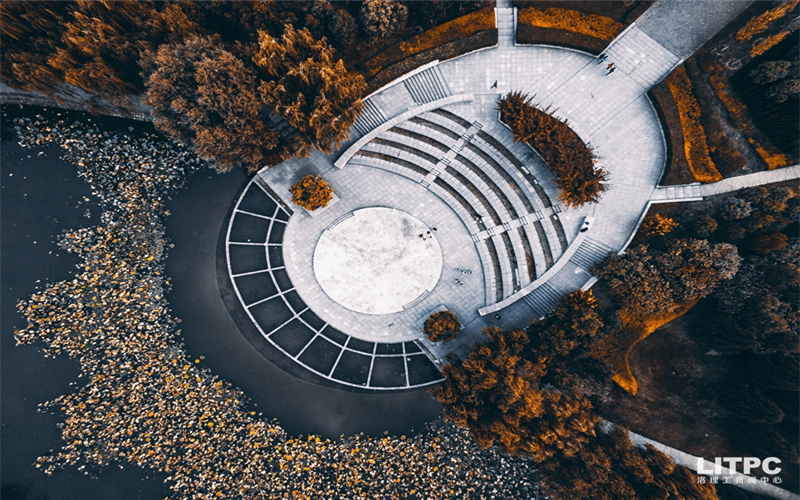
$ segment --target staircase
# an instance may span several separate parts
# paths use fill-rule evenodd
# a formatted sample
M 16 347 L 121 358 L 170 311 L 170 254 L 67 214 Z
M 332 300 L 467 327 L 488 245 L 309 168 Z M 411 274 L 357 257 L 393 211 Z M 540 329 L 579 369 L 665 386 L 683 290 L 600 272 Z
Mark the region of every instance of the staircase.
M 587 237 L 581 244 L 569 260 L 576 265 L 588 271 L 594 265 L 602 261 L 611 253 L 615 253 L 612 249 L 601 243 Z
M 546 282 L 523 297 L 522 299 L 535 313 L 537 318 L 542 317 L 554 310 L 562 296 L 563 295 L 553 288 L 550 284 Z
M 354 128 L 363 136 L 386 121 L 388 119 L 384 112 L 370 99 L 366 99 L 364 102 L 364 107 L 361 114 L 354 124 Z
M 607 56 L 606 62 L 615 64 L 617 70 L 626 74 L 645 89 L 649 89 L 669 74 L 680 61 L 680 59 L 650 37 L 633 24 L 611 43 L 611 45 L 604 51 Z
M 416 104 L 423 104 L 441 99 L 451 95 L 449 88 L 444 80 L 438 67 L 434 66 L 410 77 L 403 82 L 408 91 Z

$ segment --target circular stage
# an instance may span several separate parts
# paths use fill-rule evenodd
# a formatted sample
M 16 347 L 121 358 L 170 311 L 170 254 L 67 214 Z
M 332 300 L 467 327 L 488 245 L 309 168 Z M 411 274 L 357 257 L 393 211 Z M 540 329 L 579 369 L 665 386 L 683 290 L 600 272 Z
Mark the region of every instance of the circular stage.
M 381 207 L 372 207 L 354 211 L 335 222 L 322 233 L 315 248 L 313 260 L 314 273 L 319 284 L 329 297 L 347 309 L 360 313 L 377 315 L 397 313 L 412 305 L 432 291 L 439 280 L 442 270 L 442 253 L 434 229 L 428 227 L 418 219 L 402 211 Z

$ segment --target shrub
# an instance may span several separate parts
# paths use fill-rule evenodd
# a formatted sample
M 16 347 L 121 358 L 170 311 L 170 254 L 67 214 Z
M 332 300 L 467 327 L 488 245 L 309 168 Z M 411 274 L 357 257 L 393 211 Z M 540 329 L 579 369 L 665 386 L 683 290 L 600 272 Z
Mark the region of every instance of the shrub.
M 684 137 L 684 150 L 689 167 L 698 182 L 715 182 L 723 179 L 710 156 L 705 131 L 700 121 L 701 115 L 700 106 L 692 92 L 692 87 L 684 66 L 680 66 L 667 78 L 666 82 L 674 98 L 677 105 Z
M 717 221 L 713 218 L 706 214 L 703 214 L 695 220 L 693 224 L 696 236 L 700 238 L 705 238 L 709 237 L 712 233 L 716 231 L 719 225 Z
M 788 246 L 788 239 L 786 235 L 782 233 L 775 233 L 771 234 L 762 234 L 755 238 L 752 243 L 752 250 L 759 255 L 765 255 L 782 249 Z
M 435 312 L 431 316 L 424 324 L 423 331 L 431 342 L 445 342 L 453 340 L 460 329 L 461 325 L 455 314 L 449 311 Z
M 453 41 L 461 40 L 477 33 L 495 29 L 495 22 L 493 9 L 485 8 L 460 17 L 424 32 L 387 49 L 365 63 L 363 72 L 367 78 L 374 76 L 388 65 Z
M 331 201 L 334 191 L 324 179 L 318 175 L 307 175 L 295 184 L 291 186 L 292 201 L 297 205 L 307 210 L 312 211 L 325 207 Z
M 738 41 L 746 41 L 767 30 L 774 21 L 781 18 L 800 4 L 800 0 L 791 0 L 780 5 L 758 16 L 753 18 L 742 28 L 737 32 L 736 37 Z
M 648 217 L 642 225 L 642 230 L 649 236 L 662 236 L 667 234 L 674 230 L 679 224 L 671 218 L 663 216 L 657 213 L 652 217 Z
M 372 37 L 376 37 L 385 38 L 390 36 L 395 32 L 404 28 L 408 18 L 408 10 L 401 2 L 393 0 L 367 0 L 363 2 L 361 9 L 361 19 L 365 32 Z
M 750 52 L 750 56 L 754 58 L 764 53 L 782 41 L 792 33 L 789 29 L 770 36 L 764 40 L 753 45 Z
M 530 7 L 521 10 L 518 15 L 518 23 L 540 28 L 558 29 L 608 41 L 612 40 L 624 30 L 624 25 L 608 17 L 591 14 L 586 14 L 573 10 L 557 8 L 549 8 L 545 9 Z
M 597 202 L 601 194 L 605 191 L 607 174 L 604 170 L 595 167 L 595 157 L 592 151 L 566 123 L 559 120 L 545 110 L 537 109 L 531 99 L 519 92 L 514 92 L 506 95 L 499 103 L 501 118 L 511 129 L 516 141 L 527 143 L 536 149 L 553 171 L 557 178 L 556 182 L 560 190 L 559 199 L 568 207 L 580 207 L 589 202 Z

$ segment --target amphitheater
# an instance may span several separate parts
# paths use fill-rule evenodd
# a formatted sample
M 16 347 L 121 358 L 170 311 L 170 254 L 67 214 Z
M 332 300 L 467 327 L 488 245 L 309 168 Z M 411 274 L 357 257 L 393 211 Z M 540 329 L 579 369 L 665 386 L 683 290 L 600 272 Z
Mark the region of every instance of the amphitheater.
M 624 252 L 651 203 L 691 200 L 742 187 L 740 183 L 658 187 L 667 156 L 663 130 L 646 93 L 739 11 L 727 10 L 717 16 L 718 27 L 682 25 L 688 34 L 676 45 L 674 33 L 665 38 L 660 10 L 672 2 L 662 0 L 609 44 L 605 54 L 618 70 L 608 76 L 595 55 L 559 47 L 515 44 L 515 9 L 497 2 L 498 45 L 445 61 L 434 61 L 381 88 L 364 100 L 364 111 L 352 129 L 350 140 L 330 156 L 319 153 L 260 171 L 244 189 L 232 213 L 225 242 L 228 272 L 241 308 L 264 339 L 300 367 L 332 383 L 359 390 L 403 390 L 435 384 L 448 355 L 463 356 L 487 326 L 520 327 L 552 311 L 561 296 L 594 283 L 590 268 L 613 252 Z M 537 104 L 565 120 L 596 153 L 599 166 L 609 173 L 609 188 L 598 203 L 570 210 L 561 205 L 551 170 L 531 147 L 515 142 L 508 128 L 498 120 L 497 102 L 506 92 L 519 90 L 534 97 Z M 370 253 L 377 263 L 342 283 L 328 273 L 322 284 L 314 259 L 329 258 L 322 242 L 358 218 L 362 228 L 340 239 L 338 248 Z M 291 205 L 289 186 L 307 174 L 321 174 L 336 191 L 333 203 L 312 213 Z M 452 310 L 464 326 L 457 340 L 443 344 L 431 343 L 422 333 L 422 324 L 433 311 Z M 387 246 L 382 240 L 393 224 L 371 219 L 380 209 L 404 214 L 420 223 Z M 438 267 L 438 277 L 426 285 L 414 285 L 426 266 Z M 424 244 L 438 246 L 439 259 L 417 253 Z M 402 259 L 407 267 L 391 272 L 382 269 Z M 385 308 L 371 309 L 363 301 L 378 303 L 380 296 Z M 797 176 L 795 169 L 779 175 Z

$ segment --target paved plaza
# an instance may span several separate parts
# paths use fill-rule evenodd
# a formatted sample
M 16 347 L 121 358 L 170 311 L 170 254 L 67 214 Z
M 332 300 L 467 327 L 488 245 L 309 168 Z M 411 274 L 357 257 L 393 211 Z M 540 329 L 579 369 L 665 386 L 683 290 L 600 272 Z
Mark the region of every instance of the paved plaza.
M 439 280 L 442 270 L 442 252 L 436 236 L 436 227 L 431 228 L 416 218 L 394 208 L 370 207 L 354 211 L 337 220 L 323 232 L 318 241 L 313 256 L 314 276 L 326 294 L 341 305 L 354 312 L 376 315 L 399 313 L 410 307 L 433 290 Z
M 661 0 L 654 11 L 643 14 L 641 27 L 634 23 L 608 45 L 606 63 L 614 63 L 618 71 L 609 74 L 595 56 L 575 50 L 548 46 L 514 46 L 515 9 L 498 3 L 499 45 L 442 62 L 434 60 L 366 97 L 364 110 L 351 131 L 351 139 L 330 156 L 315 152 L 308 158 L 292 159 L 279 166 L 261 170 L 253 180 L 288 214 L 278 236 L 252 242 L 269 255 L 271 245 L 281 244 L 280 273 L 319 325 L 298 317 L 299 322 L 320 334 L 327 328 L 350 338 L 340 345 L 347 351 L 350 342 L 374 345 L 373 361 L 380 345 L 397 345 L 396 354 L 405 360 L 391 389 L 410 388 L 407 353 L 426 356 L 439 367 L 448 354 L 464 355 L 487 326 L 522 327 L 552 311 L 561 296 L 594 283 L 589 269 L 609 254 L 624 251 L 652 202 L 689 199 L 695 187 L 657 187 L 666 162 L 666 139 L 647 92 L 743 8 L 744 3 L 723 10 L 713 25 L 701 22 L 669 26 L 692 32 L 678 45 L 666 43 L 658 21 L 681 2 Z M 515 142 L 507 126 L 498 121 L 497 102 L 510 91 L 521 91 L 569 125 L 595 152 L 599 166 L 609 173 L 608 188 L 599 202 L 578 209 L 562 207 L 552 172 L 532 148 Z M 401 238 L 392 243 L 364 235 L 379 230 L 375 225 L 347 234 L 346 230 L 365 209 L 407 214 L 420 225 L 410 234 L 440 251 L 440 260 L 413 252 Z M 305 210 L 292 210 L 289 186 L 308 173 L 322 175 L 335 190 L 337 202 L 311 217 Z M 465 327 L 457 340 L 446 344 L 430 343 L 422 333 L 422 324 L 432 312 L 446 308 L 454 312 Z M 731 181 L 703 187 L 703 196 L 745 181 Z M 340 358 L 316 372 L 334 380 Z M 302 354 L 316 337 L 308 332 L 297 348 Z M 371 388 L 373 360 L 361 385 Z M 763 184 L 777 174 L 771 174 L 750 181 Z M 796 169 L 785 169 L 781 177 L 797 175 Z M 435 383 L 435 375 L 419 383 Z M 231 268 L 236 257 L 229 253 Z

